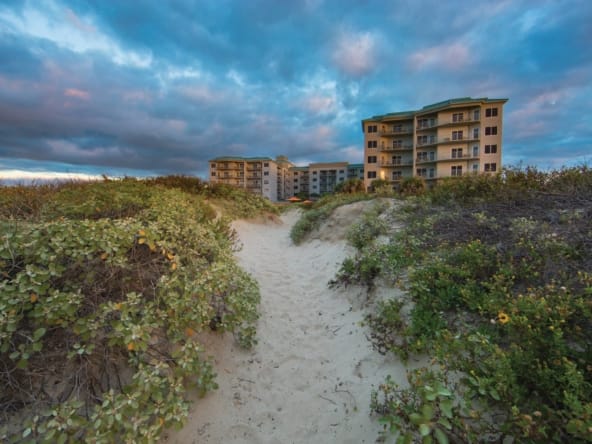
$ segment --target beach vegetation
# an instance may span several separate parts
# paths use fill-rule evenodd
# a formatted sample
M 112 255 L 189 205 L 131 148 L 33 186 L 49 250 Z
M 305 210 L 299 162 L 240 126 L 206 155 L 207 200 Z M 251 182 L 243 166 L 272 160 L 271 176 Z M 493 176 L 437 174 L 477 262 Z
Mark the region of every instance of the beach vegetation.
M 156 442 L 165 428 L 182 424 L 189 411 L 187 388 L 194 388 L 201 395 L 217 387 L 211 358 L 201 340 L 208 331 L 230 332 L 242 346 L 250 347 L 256 342 L 255 324 L 258 317 L 259 290 L 256 282 L 236 264 L 232 254 L 239 246 L 228 216 L 250 216 L 259 212 L 277 211 L 266 200 L 240 190 L 206 184 L 195 178 L 175 176 L 165 178 L 109 180 L 86 183 L 74 182 L 24 187 L 0 187 L 0 388 L 0 442 Z M 222 215 L 213 208 L 210 202 L 228 203 Z
M 324 196 L 310 205 L 303 208 L 303 212 L 300 218 L 291 229 L 290 236 L 294 244 L 298 245 L 306 239 L 309 234 L 320 227 L 322 223 L 328 219 L 335 209 L 341 206 L 364 200 L 368 200 L 374 197 L 366 193 L 353 193 L 345 192 L 343 193 L 329 194 Z
M 380 353 L 392 353 L 407 361 L 413 356 L 428 356 L 431 364 L 408 372 L 409 388 L 400 388 L 389 378 L 372 393 L 371 407 L 385 425 L 385 439 L 392 432 L 397 442 L 574 442 L 592 442 L 592 318 L 592 170 L 584 166 L 545 172 L 530 168 L 509 168 L 496 175 L 477 175 L 441 181 L 433 188 L 394 207 L 392 217 L 404 226 L 384 246 L 371 248 L 359 243 L 356 256 L 345 260 L 333 283 L 351 285 L 356 271 L 369 263 L 376 263 L 374 278 L 404 291 L 405 297 L 379 302 L 367 319 L 373 345 Z

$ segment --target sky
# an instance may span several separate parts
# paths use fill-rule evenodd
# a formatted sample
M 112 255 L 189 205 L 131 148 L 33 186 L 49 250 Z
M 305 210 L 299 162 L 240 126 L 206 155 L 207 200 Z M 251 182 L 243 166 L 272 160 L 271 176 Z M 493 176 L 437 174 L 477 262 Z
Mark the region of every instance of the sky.
M 331 161 L 363 162 L 363 137 L 360 120 L 379 114 L 417 109 L 449 98 L 466 97 L 509 98 L 504 110 L 503 157 L 504 165 L 527 165 L 545 169 L 592 163 L 592 0 L 192 0 L 0 0 L 0 180 L 18 177 L 82 177 L 86 175 L 141 176 L 176 174 L 207 176 L 208 160 L 218 156 L 286 156 L 297 164 Z

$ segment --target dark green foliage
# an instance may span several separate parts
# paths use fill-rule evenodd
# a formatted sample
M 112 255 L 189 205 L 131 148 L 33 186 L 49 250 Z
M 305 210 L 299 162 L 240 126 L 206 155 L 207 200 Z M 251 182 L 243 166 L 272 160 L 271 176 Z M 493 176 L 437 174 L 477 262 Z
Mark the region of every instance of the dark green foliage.
M 398 213 L 406 228 L 390 241 L 400 247 L 391 253 L 397 258 L 405 258 L 413 267 L 405 270 L 405 261 L 396 261 L 407 273 L 405 287 L 413 304 L 409 318 L 402 316 L 400 302 L 382 303 L 370 318 L 373 343 L 378 349 L 393 351 L 406 359 L 411 352 L 432 355 L 442 371 L 426 372 L 410 381 L 412 389 L 401 391 L 387 381 L 375 394 L 373 408 L 385 416 L 384 420 L 405 439 L 431 438 L 440 441 L 478 442 L 486 435 L 500 441 L 507 439 L 523 442 L 589 442 L 592 438 L 592 347 L 589 340 L 592 329 L 592 171 L 584 166 L 545 173 L 532 168 L 506 170 L 495 176 L 470 176 L 442 182 L 422 198 L 410 200 Z M 381 276 L 391 271 L 387 261 L 389 254 L 382 248 L 361 253 L 343 264 L 351 274 L 364 262 L 377 263 Z M 441 398 L 426 390 L 437 385 L 452 394 Z
M 196 387 L 201 394 L 216 388 L 215 375 L 199 339 L 201 332 L 209 331 L 212 319 L 217 319 L 216 330 L 232 332 L 243 346 L 254 344 L 259 294 L 256 282 L 236 265 L 232 255 L 236 238 L 227 218 L 219 217 L 208 202 L 212 195 L 224 195 L 235 213 L 254 214 L 270 207 L 263 199 L 235 189 L 210 188 L 196 179 L 176 176 L 163 178 L 0 188 L 0 275 L 0 441 L 17 442 L 83 442 L 156 442 L 165 427 L 182 423 L 188 412 L 187 387 Z M 224 207 L 224 197 L 217 200 Z

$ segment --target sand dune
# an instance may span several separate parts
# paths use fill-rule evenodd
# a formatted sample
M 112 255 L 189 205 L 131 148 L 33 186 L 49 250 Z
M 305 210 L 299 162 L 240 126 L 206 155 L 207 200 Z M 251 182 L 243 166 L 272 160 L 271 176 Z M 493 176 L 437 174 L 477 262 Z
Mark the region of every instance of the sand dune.
M 258 280 L 261 291 L 261 317 L 258 327 L 258 344 L 251 352 L 238 349 L 230 336 L 211 335 L 207 339 L 209 351 L 213 349 L 220 388 L 194 403 L 187 424 L 182 430 L 167 433 L 166 442 L 211 444 L 226 443 L 344 443 L 374 443 L 381 426 L 369 414 L 370 391 L 384 380 L 388 373 L 405 385 L 405 368 L 398 360 L 380 355 L 372 350 L 363 327 L 359 324 L 364 315 L 360 302 L 364 297 L 361 289 L 328 289 L 327 283 L 334 275 L 349 248 L 331 223 L 340 225 L 333 220 L 323 234 L 301 246 L 294 246 L 289 237 L 290 228 L 299 217 L 295 210 L 274 221 L 255 222 L 241 221 L 234 223 L 244 248 L 237 254 L 240 265 Z M 360 205 L 342 210 L 342 214 L 360 214 Z

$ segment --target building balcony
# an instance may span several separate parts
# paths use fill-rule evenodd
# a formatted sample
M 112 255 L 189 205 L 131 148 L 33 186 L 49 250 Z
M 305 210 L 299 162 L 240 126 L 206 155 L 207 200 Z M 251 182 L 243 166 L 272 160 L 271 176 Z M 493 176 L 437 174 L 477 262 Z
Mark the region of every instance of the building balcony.
M 416 126 L 416 130 L 419 131 L 423 131 L 437 128 L 438 126 L 438 120 L 433 120 L 435 121 L 420 124 Z
M 409 160 L 402 160 L 400 161 L 394 161 L 396 162 L 390 161 L 381 161 L 380 164 L 381 167 L 391 168 L 392 167 L 409 167 L 413 166 L 413 161 Z
M 432 157 L 434 158 L 416 158 L 416 164 L 421 164 L 434 163 L 438 161 L 436 157 Z
M 388 137 L 413 134 L 413 127 L 403 127 L 399 128 L 392 128 L 379 131 L 379 135 L 382 137 Z
M 441 156 L 438 160 L 439 161 L 453 161 L 466 160 L 479 159 L 480 157 L 479 155 L 475 155 L 468 153 L 464 153 L 466 154 L 458 155 L 454 156 L 444 157 Z
M 413 145 L 411 144 L 407 144 L 396 147 L 392 146 L 385 146 L 380 148 L 381 153 L 382 152 L 396 152 L 409 151 L 413 150 Z
M 448 144 L 467 143 L 479 141 L 480 137 L 464 136 L 462 137 L 448 137 L 428 139 L 427 141 L 418 141 L 416 146 L 419 147 L 433 145 L 444 144 Z
M 471 117 L 464 117 L 460 119 L 450 119 L 439 121 L 437 126 L 439 127 L 454 126 L 464 125 L 468 125 L 481 122 L 480 121 L 480 116 L 476 119 Z
M 237 170 L 242 170 L 243 168 L 243 166 L 239 164 L 218 164 L 216 169 L 220 171 Z

